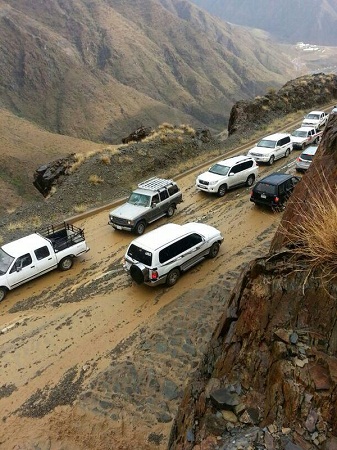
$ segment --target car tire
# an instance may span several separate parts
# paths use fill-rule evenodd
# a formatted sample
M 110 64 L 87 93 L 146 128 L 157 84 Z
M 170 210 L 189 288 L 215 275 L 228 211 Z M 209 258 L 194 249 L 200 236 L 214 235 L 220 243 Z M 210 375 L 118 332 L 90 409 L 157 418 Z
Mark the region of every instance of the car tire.
M 176 283 L 180 277 L 180 270 L 177 268 L 173 268 L 168 274 L 166 280 L 166 285 L 170 287 L 171 287 L 176 284 Z
M 218 193 L 217 193 L 219 197 L 223 197 L 226 194 L 227 190 L 227 186 L 228 185 L 225 184 L 221 185 L 218 189 Z
M 166 213 L 167 217 L 172 217 L 174 215 L 175 209 L 175 205 L 173 204 L 171 205 L 170 205 Z
M 59 263 L 58 266 L 61 271 L 65 271 L 70 269 L 73 265 L 73 257 L 69 256 L 65 256 Z
M 275 160 L 275 159 L 274 155 L 272 155 L 269 160 L 268 163 L 270 166 L 273 165 L 273 164 Z
M 144 233 L 146 226 L 146 225 L 145 221 L 139 221 L 136 225 L 134 229 L 136 235 L 142 235 Z
M 130 275 L 133 280 L 138 284 L 143 284 L 145 280 L 144 274 L 141 268 L 134 264 L 133 263 L 130 267 Z
M 255 176 L 251 174 L 252 175 L 249 175 L 246 181 L 246 185 L 247 187 L 251 187 L 253 184 L 255 180 Z
M 7 293 L 8 289 L 5 287 L 0 287 L 0 302 L 3 301 Z
M 219 242 L 214 242 L 210 248 L 210 250 L 208 256 L 211 259 L 215 258 L 218 254 L 220 249 L 220 245 Z
M 290 152 L 290 150 L 288 149 L 286 149 L 284 157 L 287 158 L 289 156 Z M 303 145 L 302 148 L 303 150 Z

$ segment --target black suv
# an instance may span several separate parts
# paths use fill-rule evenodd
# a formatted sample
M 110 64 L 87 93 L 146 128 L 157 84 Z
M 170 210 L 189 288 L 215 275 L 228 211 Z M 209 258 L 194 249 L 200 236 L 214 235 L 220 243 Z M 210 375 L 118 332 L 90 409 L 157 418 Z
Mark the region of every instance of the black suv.
M 281 210 L 293 191 L 296 184 L 300 181 L 299 177 L 283 173 L 274 173 L 265 177 L 256 183 L 251 193 L 250 201 L 254 202 L 255 204 L 270 207 L 276 210 Z

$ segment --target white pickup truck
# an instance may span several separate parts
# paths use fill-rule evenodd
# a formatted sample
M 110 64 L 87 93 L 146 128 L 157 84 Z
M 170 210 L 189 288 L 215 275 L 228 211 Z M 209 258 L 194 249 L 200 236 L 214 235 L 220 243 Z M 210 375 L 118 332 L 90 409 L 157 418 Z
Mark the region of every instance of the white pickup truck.
M 73 264 L 73 259 L 89 250 L 84 237 L 84 230 L 67 223 L 49 227 L 41 233 L 34 233 L 4 245 L 0 249 L 0 302 L 4 299 L 8 291 L 13 289 L 20 285 L 48 272 L 58 267 L 62 271 L 70 269 Z
M 314 128 L 319 129 L 325 126 L 328 120 L 329 116 L 329 114 L 323 111 L 311 111 L 311 112 L 307 114 L 304 118 L 302 122 L 302 127 L 307 126 L 316 127 Z
M 321 138 L 323 132 L 313 127 L 306 126 L 302 126 L 291 133 L 291 140 L 293 144 L 293 148 L 296 149 L 304 150 L 305 147 L 312 144 L 318 144 Z

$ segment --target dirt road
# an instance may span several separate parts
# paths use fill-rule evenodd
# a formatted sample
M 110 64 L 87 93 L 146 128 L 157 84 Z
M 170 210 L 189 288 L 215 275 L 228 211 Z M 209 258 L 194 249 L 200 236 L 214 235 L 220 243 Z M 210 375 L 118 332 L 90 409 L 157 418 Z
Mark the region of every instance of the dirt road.
M 108 224 L 108 210 L 75 223 L 84 228 L 91 251 L 76 261 L 71 271 L 50 273 L 9 293 L 0 306 L 0 332 L 1 370 L 0 397 L 2 428 L 0 449 L 145 449 L 164 448 L 181 393 L 191 371 L 198 361 L 221 313 L 228 293 L 244 264 L 265 252 L 282 215 L 258 209 L 249 200 L 249 188 L 241 188 L 230 192 L 223 198 L 213 197 L 196 191 L 194 184 L 197 173 L 192 173 L 178 181 L 185 197 L 172 220 L 176 222 L 199 221 L 210 224 L 221 230 L 225 238 L 219 254 L 214 260 L 207 260 L 183 275 L 174 288 L 138 286 L 132 283 L 120 265 L 128 243 L 135 237 L 127 233 L 114 231 Z M 277 170 L 292 171 L 298 152 L 293 152 L 290 158 L 277 161 L 273 167 L 260 167 L 260 177 Z M 178 389 L 178 395 L 170 395 L 168 379 Z M 160 219 L 151 229 L 166 223 L 168 219 Z M 169 343 L 174 345 L 174 357 L 167 351 Z M 137 371 L 132 379 L 128 371 L 131 366 Z M 179 351 L 184 348 L 186 353 L 179 357 Z M 158 346 L 166 339 L 166 348 Z

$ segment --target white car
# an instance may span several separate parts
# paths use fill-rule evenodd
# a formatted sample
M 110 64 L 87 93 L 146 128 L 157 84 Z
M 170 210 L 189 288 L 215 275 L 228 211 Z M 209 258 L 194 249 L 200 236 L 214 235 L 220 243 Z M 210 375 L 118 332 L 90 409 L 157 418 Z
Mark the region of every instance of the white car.
M 223 238 L 220 232 L 212 226 L 200 223 L 191 222 L 181 225 L 170 223 L 157 228 L 137 238 L 130 243 L 125 255 L 123 267 L 137 284 L 146 284 L 150 286 L 155 286 L 159 284 L 165 284 L 172 287 L 177 281 L 181 274 L 201 261 L 206 258 L 215 258 L 219 251 Z
M 239 155 L 216 163 L 205 172 L 199 175 L 196 180 L 196 188 L 205 192 L 214 193 L 221 197 L 225 194 L 227 190 L 235 187 L 244 185 L 248 186 L 252 186 L 258 174 L 258 167 L 254 158 L 243 155 Z
M 307 126 L 312 126 L 316 128 L 317 129 L 321 128 L 326 125 L 329 115 L 323 111 L 311 111 L 311 112 L 307 114 L 302 122 L 302 127 Z
M 293 144 L 289 133 L 279 133 L 267 136 L 260 140 L 253 148 L 249 150 L 248 155 L 254 158 L 258 162 L 266 163 L 272 165 L 274 161 L 280 158 L 289 156 L 293 149 Z

